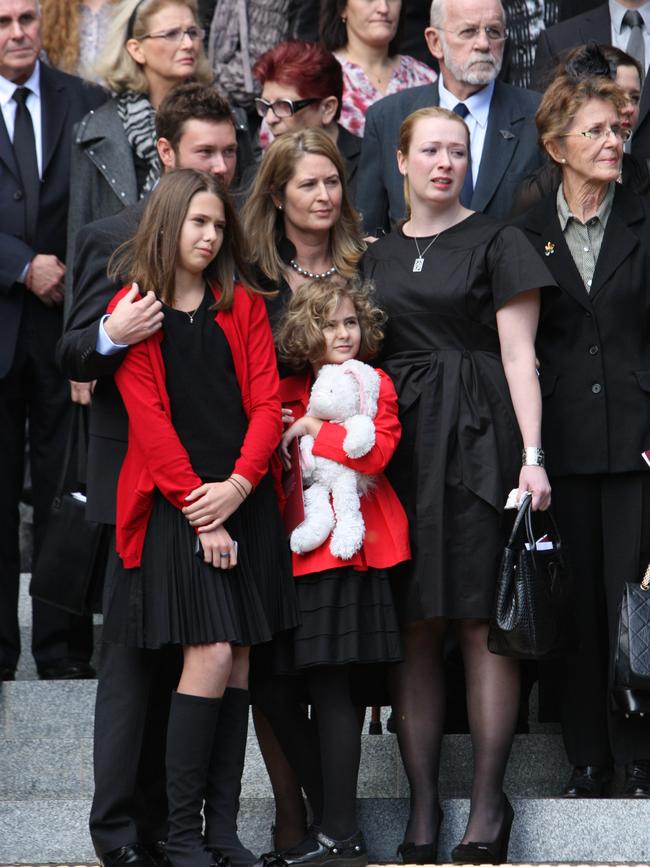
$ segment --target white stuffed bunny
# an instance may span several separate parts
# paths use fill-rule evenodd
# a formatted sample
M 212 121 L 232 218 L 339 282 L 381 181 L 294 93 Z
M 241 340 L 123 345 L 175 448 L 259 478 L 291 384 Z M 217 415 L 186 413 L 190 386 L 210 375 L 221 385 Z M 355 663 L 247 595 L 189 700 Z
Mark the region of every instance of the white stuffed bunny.
M 300 441 L 302 477 L 306 484 L 304 496 L 305 520 L 291 533 L 290 544 L 293 552 L 302 553 L 316 549 L 331 535 L 330 550 L 333 555 L 344 560 L 350 559 L 362 546 L 365 528 L 360 508 L 360 495 L 368 490 L 373 479 L 330 459 L 312 455 L 314 437 L 305 434 Z M 343 444 L 344 451 L 351 458 L 358 458 L 367 454 L 375 444 L 375 428 L 373 419 L 376 415 L 380 384 L 379 374 L 371 367 L 357 360 L 349 360 L 341 364 L 330 364 L 322 366 L 311 389 L 307 414 L 326 421 L 342 423 L 347 432 Z

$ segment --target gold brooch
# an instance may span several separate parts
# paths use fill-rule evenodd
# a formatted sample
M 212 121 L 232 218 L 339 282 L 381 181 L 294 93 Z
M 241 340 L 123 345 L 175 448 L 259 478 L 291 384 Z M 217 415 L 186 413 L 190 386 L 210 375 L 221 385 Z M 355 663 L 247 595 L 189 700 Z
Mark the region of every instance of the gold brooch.
M 552 255 L 555 251 L 555 244 L 550 241 L 549 241 L 545 244 L 544 251 L 546 256 L 548 256 Z

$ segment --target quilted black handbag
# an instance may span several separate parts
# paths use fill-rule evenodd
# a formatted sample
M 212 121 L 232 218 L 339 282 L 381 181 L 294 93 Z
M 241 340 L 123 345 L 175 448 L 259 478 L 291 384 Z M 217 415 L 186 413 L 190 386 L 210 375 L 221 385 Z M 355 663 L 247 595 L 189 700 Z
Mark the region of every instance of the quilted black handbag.
M 571 625 L 572 581 L 556 523 L 551 513 L 533 513 L 531 507 L 531 495 L 524 495 L 502 558 L 495 596 L 494 612 L 490 622 L 488 648 L 493 653 L 527 660 L 542 660 L 560 656 L 576 647 L 575 632 Z M 544 542 L 538 546 L 535 539 L 545 531 Z M 546 530 L 540 530 L 543 521 Z
M 611 694 L 613 708 L 628 715 L 650 713 L 650 567 L 649 565 L 640 583 L 629 582 L 625 585 L 619 610 L 618 638 L 614 658 L 614 670 Z
M 57 493 L 50 508 L 44 537 L 34 567 L 30 588 L 32 597 L 75 614 L 90 614 L 101 610 L 101 591 L 108 549 L 109 530 L 103 525 L 87 521 L 85 517 L 85 497 L 78 491 L 85 476 L 87 431 L 87 414 L 82 406 L 76 405 L 73 411 Z M 75 453 L 77 457 L 76 471 L 73 467 Z

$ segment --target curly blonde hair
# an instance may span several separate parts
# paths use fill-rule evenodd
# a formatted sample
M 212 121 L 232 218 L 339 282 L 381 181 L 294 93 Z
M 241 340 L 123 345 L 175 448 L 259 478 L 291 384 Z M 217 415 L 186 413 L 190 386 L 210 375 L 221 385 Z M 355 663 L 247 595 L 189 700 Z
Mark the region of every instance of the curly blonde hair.
M 374 285 L 357 277 L 347 280 L 338 277 L 328 280 L 312 280 L 300 286 L 291 297 L 276 330 L 275 340 L 278 353 L 282 360 L 295 369 L 301 369 L 310 364 L 319 362 L 325 354 L 326 347 L 323 329 L 342 301 L 347 298 L 352 302 L 359 322 L 361 337 L 359 359 L 365 361 L 377 355 L 383 342 L 386 316 L 383 310 L 374 303 Z

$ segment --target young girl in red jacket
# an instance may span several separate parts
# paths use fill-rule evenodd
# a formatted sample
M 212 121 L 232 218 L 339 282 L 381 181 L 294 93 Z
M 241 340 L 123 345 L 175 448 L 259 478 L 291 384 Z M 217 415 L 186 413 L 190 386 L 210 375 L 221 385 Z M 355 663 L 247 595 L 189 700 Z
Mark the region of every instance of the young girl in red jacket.
M 297 623 L 294 592 L 277 503 L 267 471 L 270 457 L 280 441 L 281 427 L 275 352 L 263 298 L 246 283 L 247 267 L 238 255 L 241 248 L 236 217 L 216 178 L 191 170 L 180 170 L 164 176 L 150 198 L 134 241 L 118 254 L 113 270 L 128 275 L 143 293 L 154 292 L 163 303 L 164 318 L 160 332 L 129 349 L 115 377 L 130 419 L 128 448 L 118 483 L 116 541 L 122 565 L 112 580 L 104 629 L 105 640 L 146 648 L 182 645 L 184 662 L 181 678 L 172 699 L 167 738 L 167 781 L 169 808 L 167 854 L 174 867 L 205 867 L 223 861 L 217 844 L 224 831 L 219 822 L 235 823 L 213 799 L 217 784 L 223 789 L 223 771 L 245 737 L 248 712 L 247 682 L 249 646 L 270 640 L 273 634 Z M 239 777 L 231 779 L 231 804 L 237 804 Z M 128 286 L 113 301 L 109 312 L 132 287 Z M 205 835 L 201 812 L 205 802 Z M 232 280 L 236 271 L 243 282 Z
M 316 719 L 317 743 L 305 715 L 271 706 L 272 722 L 289 759 L 313 801 L 315 825 L 307 839 L 296 847 L 279 854 L 290 865 L 336 864 L 342 867 L 356 867 L 367 863 L 367 850 L 356 819 L 356 793 L 360 754 L 360 724 L 351 689 L 353 671 L 370 674 L 371 666 L 400 660 L 399 631 L 392 600 L 388 569 L 410 557 L 406 516 L 383 472 L 400 438 L 396 393 L 389 377 L 379 370 L 380 388 L 375 419 L 375 444 L 364 457 L 353 459 L 342 449 L 346 431 L 341 425 L 306 415 L 312 383 L 321 366 L 371 358 L 380 348 L 384 315 L 373 304 L 368 285 L 334 279 L 313 281 L 299 288 L 288 303 L 276 340 L 279 355 L 299 372 L 280 381 L 284 422 L 291 422 L 282 439 L 281 451 L 286 467 L 291 441 L 308 434 L 314 437 L 313 453 L 374 477 L 369 491 L 360 498 L 365 530 L 363 545 L 349 560 L 339 559 L 330 552 L 331 537 L 314 550 L 292 556 L 301 622 L 292 634 L 289 664 L 303 675 Z M 308 780 L 319 761 L 322 791 L 314 800 Z

